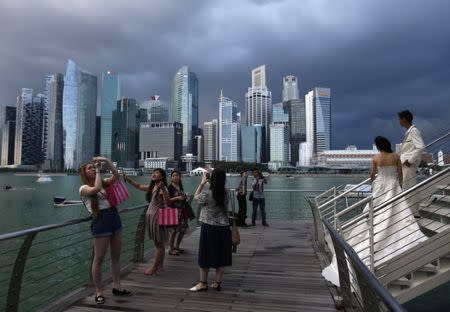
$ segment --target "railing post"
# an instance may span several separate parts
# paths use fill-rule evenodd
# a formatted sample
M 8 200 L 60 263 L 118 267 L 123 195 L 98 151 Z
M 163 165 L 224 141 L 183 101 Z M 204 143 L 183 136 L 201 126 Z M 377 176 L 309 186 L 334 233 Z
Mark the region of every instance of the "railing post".
M 371 197 L 369 204 L 369 247 L 370 259 L 370 268 L 371 272 L 374 272 L 374 220 L 373 201 L 373 197 Z
M 337 211 L 336 211 L 337 206 L 337 202 L 335 200 L 333 203 L 333 209 L 334 213 L 333 217 L 334 221 L 334 227 L 336 230 L 337 226 L 336 215 Z M 333 191 L 333 197 L 336 198 L 336 189 L 334 186 Z
M 33 232 L 27 235 L 18 253 L 11 276 L 8 293 L 7 301 L 5 310 L 9 312 L 15 312 L 19 310 L 20 293 L 21 291 L 22 279 L 29 251 L 32 245 L 34 239 L 38 232 Z
M 289 192 L 289 202 L 290 220 L 292 223 L 293 219 L 293 215 L 292 202 L 292 192 Z
M 146 215 L 147 209 L 144 209 L 140 215 L 135 234 L 134 246 L 134 250 L 133 261 L 136 262 L 143 262 L 144 258 L 144 241 L 145 237 L 146 219 Z

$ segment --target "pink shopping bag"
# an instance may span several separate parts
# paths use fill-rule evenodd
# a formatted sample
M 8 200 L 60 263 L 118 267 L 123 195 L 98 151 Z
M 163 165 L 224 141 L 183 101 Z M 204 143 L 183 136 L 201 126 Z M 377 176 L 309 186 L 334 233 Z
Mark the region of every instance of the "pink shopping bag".
M 165 207 L 167 208 L 162 208 L 158 209 L 158 225 L 178 225 L 178 210 L 179 209 L 175 208 Z
M 106 192 L 106 196 L 111 205 L 112 206 L 116 206 L 120 204 L 129 198 L 129 193 L 125 185 L 122 181 L 116 181 L 115 183 L 109 186 L 105 189 Z

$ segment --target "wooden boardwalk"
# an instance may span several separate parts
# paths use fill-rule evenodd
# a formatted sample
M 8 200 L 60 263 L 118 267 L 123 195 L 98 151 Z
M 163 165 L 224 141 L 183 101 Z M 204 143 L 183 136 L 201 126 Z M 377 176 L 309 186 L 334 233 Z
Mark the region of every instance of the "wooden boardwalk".
M 222 286 L 222 291 L 218 292 L 211 288 L 206 292 L 193 293 L 188 290 L 198 278 L 197 253 L 199 230 L 195 230 L 182 242 L 185 253 L 179 256 L 166 256 L 166 271 L 155 276 L 145 276 L 143 272 L 145 265 L 141 263 L 123 277 L 123 286 L 133 291 L 135 296 L 125 298 L 112 296 L 110 284 L 105 290 L 106 303 L 99 306 L 94 304 L 92 295 L 76 302 L 67 310 L 72 312 L 87 311 L 206 311 L 214 312 L 225 311 L 335 311 L 334 304 L 329 288 L 322 276 L 318 258 L 313 249 L 310 236 L 312 224 L 299 221 L 291 222 L 279 222 L 273 221 L 269 227 L 256 226 L 240 230 L 241 242 L 237 253 L 233 255 L 233 266 L 227 268 Z M 214 280 L 214 272 L 210 271 L 209 284 Z

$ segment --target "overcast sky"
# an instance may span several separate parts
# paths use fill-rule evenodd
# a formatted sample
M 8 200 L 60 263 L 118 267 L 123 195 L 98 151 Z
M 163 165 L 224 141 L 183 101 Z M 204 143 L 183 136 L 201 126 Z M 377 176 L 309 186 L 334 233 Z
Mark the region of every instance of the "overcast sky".
M 98 0 L 0 0 L 0 105 L 14 105 L 21 88 L 28 87 L 42 92 L 44 75 L 53 72 L 64 73 L 68 58 L 73 59 L 81 68 L 98 75 L 100 87 L 101 72 L 111 67 L 121 74 L 123 96 L 144 100 L 158 93 L 164 102 L 170 102 L 173 76 L 179 67 L 186 65 L 197 74 L 200 84 L 200 122 L 218 117 L 217 99 L 221 89 L 243 109 L 245 92 L 251 83 L 251 69 L 266 63 L 268 86 L 273 95 L 273 103 L 281 101 L 282 77 L 291 74 L 299 77 L 301 96 L 315 86 L 329 87 L 332 91 L 333 148 L 341 148 L 352 143 L 363 149 L 371 146 L 374 135 L 383 135 L 395 142 L 400 141 L 404 131 L 399 127 L 396 112 L 409 108 L 416 116 L 416 122 L 427 142 L 450 127 L 450 1 L 393 0 L 355 1 L 293 0 L 278 1 L 264 0 L 192 0 L 128 1 Z

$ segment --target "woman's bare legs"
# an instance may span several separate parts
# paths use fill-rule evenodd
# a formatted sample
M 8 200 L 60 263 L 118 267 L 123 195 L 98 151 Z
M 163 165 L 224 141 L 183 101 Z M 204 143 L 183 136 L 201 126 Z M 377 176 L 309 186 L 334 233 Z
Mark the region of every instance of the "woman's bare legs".
M 110 264 L 112 277 L 113 281 L 113 287 L 119 290 L 123 290 L 121 289 L 120 274 L 120 256 L 122 240 L 122 234 L 123 233 L 119 232 L 114 234 L 111 238 L 110 242 L 111 250 L 111 260 Z
M 103 295 L 102 282 L 102 265 L 111 237 L 95 237 L 94 240 L 94 257 L 92 263 L 91 272 L 92 270 L 92 276 L 97 296 L 99 295 Z

